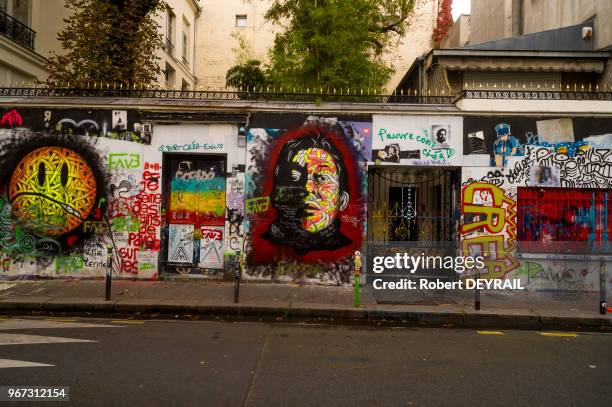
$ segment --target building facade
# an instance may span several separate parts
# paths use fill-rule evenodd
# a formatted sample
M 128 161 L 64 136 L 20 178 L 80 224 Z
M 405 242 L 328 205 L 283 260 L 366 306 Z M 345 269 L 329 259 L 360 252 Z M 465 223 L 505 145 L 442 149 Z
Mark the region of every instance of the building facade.
M 57 40 L 57 35 L 65 25 L 62 19 L 68 16 L 62 0 L 0 0 L 0 83 L 6 86 L 45 80 L 49 73 L 46 68 L 47 59 L 53 52 L 61 53 L 60 44 Z
M 612 5 L 607 0 L 574 0 L 570 1 L 558 0 L 471 0 L 471 12 L 472 26 L 470 32 L 470 43 L 474 44 L 539 32 L 580 24 L 593 18 L 597 35 L 593 37 L 594 49 L 608 49 L 612 44 L 612 30 L 609 26 L 608 22 L 612 16 Z
M 280 28 L 271 24 L 265 20 L 265 15 L 272 2 L 271 0 L 257 1 L 230 0 L 222 2 L 203 2 L 202 7 L 202 14 L 198 22 L 196 75 L 201 86 L 208 88 L 225 86 L 225 75 L 228 69 L 238 63 L 240 58 L 245 56 L 251 59 L 257 59 L 265 63 L 268 59 L 268 50 L 273 46 L 275 35 Z M 397 39 L 387 54 L 382 59 L 394 67 L 395 71 L 386 89 L 393 90 L 405 72 L 417 57 L 431 48 L 433 30 L 438 12 L 438 0 L 424 0 L 418 2 L 413 15 L 409 21 L 410 26 L 405 38 Z M 247 46 L 247 52 L 240 51 L 240 40 Z
M 197 0 L 167 0 L 168 9 L 156 17 L 164 45 L 157 54 L 162 72 L 157 79 L 159 87 L 173 89 L 220 88 L 225 87 L 225 73 L 238 62 L 239 56 L 266 61 L 269 49 L 273 46 L 275 35 L 280 29 L 265 21 L 264 16 L 272 1 L 250 1 L 234 0 L 222 2 L 201 2 Z M 3 22 L 0 26 L 0 62 L 0 83 L 7 85 L 46 79 L 49 73 L 46 69 L 47 58 L 54 52 L 61 53 L 61 45 L 56 37 L 65 25 L 63 19 L 70 15 L 62 0 L 0 0 L 0 15 Z M 406 70 L 419 55 L 431 48 L 431 38 L 438 8 L 438 0 L 426 0 L 419 2 L 414 14 L 410 19 L 410 28 L 406 36 L 395 43 L 383 59 L 395 68 L 395 72 L 388 85 L 388 90 L 394 89 Z M 247 47 L 240 51 L 240 42 Z
M 186 90 L 195 89 L 198 82 L 196 75 L 197 47 L 196 43 L 201 7 L 198 0 L 167 0 L 168 7 L 166 11 L 156 17 L 160 28 L 160 35 L 162 36 L 164 45 L 162 49 L 158 51 L 159 62 L 162 72 L 158 78 L 158 85 L 164 88 Z
M 48 57 L 55 53 L 62 54 L 61 45 L 57 37 L 65 26 L 64 19 L 69 17 L 69 10 L 65 8 L 63 0 L 0 0 L 0 62 L 0 84 L 13 86 L 45 80 L 50 75 L 46 67 Z M 159 64 L 162 71 L 157 80 L 159 87 L 181 89 L 194 89 L 198 81 L 195 76 L 196 68 L 196 43 L 197 21 L 201 10 L 198 0 L 167 0 L 168 9 L 156 17 L 164 44 L 163 48 L 158 51 Z
M 433 49 L 419 57 L 403 77 L 395 91 L 399 93 L 414 91 L 419 94 L 444 93 L 458 94 L 467 90 L 497 89 L 514 90 L 540 90 L 593 91 L 612 87 L 612 67 L 610 56 L 608 28 L 602 27 L 602 23 L 612 8 L 609 2 L 573 2 L 505 0 L 481 1 L 474 0 L 472 4 L 472 15 L 462 16 L 453 24 L 440 48 Z M 573 19 L 561 18 L 560 12 L 568 8 L 571 12 L 573 5 L 583 3 L 588 14 L 578 13 L 566 13 Z M 534 24 L 536 20 L 546 24 Z

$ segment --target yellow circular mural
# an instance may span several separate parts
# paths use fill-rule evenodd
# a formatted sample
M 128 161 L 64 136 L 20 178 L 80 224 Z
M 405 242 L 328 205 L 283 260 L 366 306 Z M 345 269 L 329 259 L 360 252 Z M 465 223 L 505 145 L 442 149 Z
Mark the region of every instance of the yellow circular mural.
M 11 203 L 14 217 L 23 226 L 41 235 L 50 236 L 60 236 L 79 227 L 89 215 L 94 207 L 96 195 L 96 182 L 92 169 L 84 159 L 79 154 L 68 148 L 62 147 L 42 147 L 30 152 L 20 161 L 11 178 L 9 185 L 8 196 Z

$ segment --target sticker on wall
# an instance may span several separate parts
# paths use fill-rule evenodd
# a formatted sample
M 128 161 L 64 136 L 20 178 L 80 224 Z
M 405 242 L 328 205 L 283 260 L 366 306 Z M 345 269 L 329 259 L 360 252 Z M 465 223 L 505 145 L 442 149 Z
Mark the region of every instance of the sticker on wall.
M 468 150 L 475 154 L 482 154 L 486 153 L 485 147 L 484 132 L 482 131 L 477 131 L 472 133 L 468 133 L 467 138 L 468 136 L 468 142 L 470 149 Z
M 431 132 L 433 145 L 433 149 L 446 149 L 450 148 L 450 125 L 434 125 Z
M 531 186 L 550 187 L 560 187 L 560 168 L 556 166 L 542 165 L 532 167 L 531 178 Z
M 194 226 L 191 224 L 170 224 L 168 231 L 168 261 L 172 263 L 193 263 L 194 245 Z
M 219 269 L 223 268 L 224 236 L 224 227 L 216 226 L 201 226 L 200 249 L 200 267 L 206 268 Z
M 127 128 L 127 111 L 125 110 L 113 110 L 112 113 L 112 129 L 116 131 L 125 131 Z

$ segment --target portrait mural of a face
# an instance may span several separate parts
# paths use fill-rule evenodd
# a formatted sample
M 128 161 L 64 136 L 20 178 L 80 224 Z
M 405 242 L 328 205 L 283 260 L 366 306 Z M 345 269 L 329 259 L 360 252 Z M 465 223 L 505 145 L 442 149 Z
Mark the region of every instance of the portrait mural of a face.
M 323 262 L 345 257 L 360 248 L 363 231 L 362 222 L 355 221 L 363 216 L 365 207 L 360 168 L 363 162 L 354 144 L 355 138 L 347 138 L 341 127 L 316 123 L 306 125 L 298 130 L 286 133 L 272 141 L 265 153 L 269 167 L 261 174 L 261 195 L 270 199 L 270 208 L 251 219 L 252 245 L 249 260 L 255 264 L 269 262 L 274 259 L 290 259 L 302 262 Z
M 339 214 L 347 208 L 350 197 L 348 192 L 346 168 L 341 155 L 322 129 L 307 128 L 304 135 L 285 143 L 279 154 L 273 177 L 273 190 L 271 196 L 272 206 L 278 211 L 278 217 L 263 236 L 271 242 L 292 246 L 299 252 L 309 251 L 316 247 L 325 247 L 328 251 L 349 244 L 351 240 L 341 233 Z
M 449 141 L 450 143 L 450 126 L 446 125 L 433 125 L 431 130 L 433 145 L 433 149 L 443 149 L 450 148 Z
M 321 148 L 307 148 L 299 151 L 291 161 L 298 169 L 291 169 L 291 181 L 298 183 L 305 182 L 305 188 L 307 195 L 304 201 L 305 211 L 302 220 L 302 226 L 307 232 L 316 233 L 330 226 L 336 218 L 339 211 L 345 209 L 348 202 L 348 195 L 345 191 L 341 191 L 339 165 L 336 160 L 328 150 Z

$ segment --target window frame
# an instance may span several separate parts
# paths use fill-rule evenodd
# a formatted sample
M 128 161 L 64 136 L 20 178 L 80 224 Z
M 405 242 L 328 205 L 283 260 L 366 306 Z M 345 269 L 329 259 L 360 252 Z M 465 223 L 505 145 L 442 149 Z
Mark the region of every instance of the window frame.
M 248 15 L 246 14 L 236 14 L 235 17 L 235 27 L 238 28 L 244 28 L 248 27 Z M 238 23 L 241 22 L 244 21 L 244 25 Z

